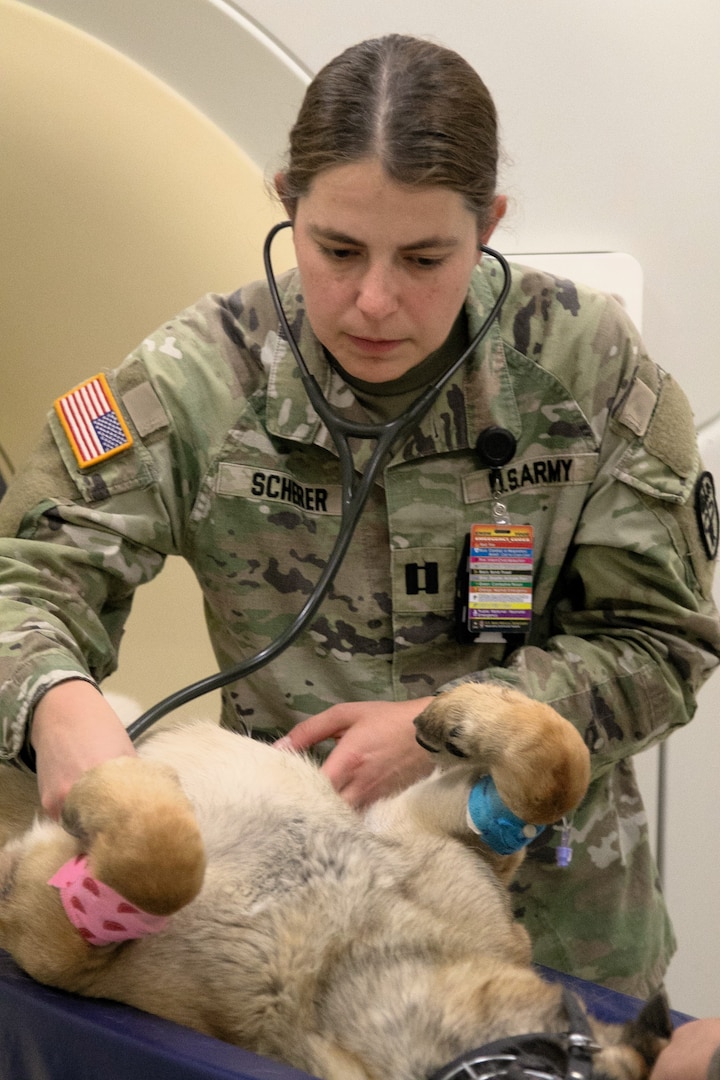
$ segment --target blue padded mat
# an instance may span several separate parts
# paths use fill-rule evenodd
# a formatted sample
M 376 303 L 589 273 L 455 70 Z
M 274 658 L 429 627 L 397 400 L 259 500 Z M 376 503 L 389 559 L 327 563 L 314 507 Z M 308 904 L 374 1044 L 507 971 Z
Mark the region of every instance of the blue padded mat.
M 19 970 L 10 957 L 0 950 L 0 1080 L 307 1080 L 307 1074 L 118 1003 L 80 997 L 40 985 Z M 579 993 L 592 1013 L 607 1021 L 621 1022 L 636 1015 L 641 1004 L 635 999 L 571 977 L 543 970 L 544 977 L 562 982 Z M 677 1024 L 690 1018 L 681 1014 L 673 1014 Z
M 308 1074 L 260 1057 L 194 1031 L 115 1002 L 80 997 L 40 985 L 21 972 L 9 956 L 0 950 L 0 1080 L 306 1080 Z

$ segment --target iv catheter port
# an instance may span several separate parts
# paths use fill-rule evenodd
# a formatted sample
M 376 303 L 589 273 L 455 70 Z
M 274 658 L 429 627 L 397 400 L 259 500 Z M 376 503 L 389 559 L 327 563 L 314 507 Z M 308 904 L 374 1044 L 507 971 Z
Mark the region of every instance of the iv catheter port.
M 484 245 L 481 250 L 500 263 L 504 277 L 501 291 L 474 337 L 458 359 L 399 417 L 384 423 L 358 423 L 337 415 L 328 402 L 302 356 L 284 311 L 271 260 L 271 244 L 278 232 L 293 225 L 289 220 L 273 226 L 265 240 L 263 252 L 268 285 L 283 335 L 298 366 L 305 390 L 313 407 L 328 429 L 337 450 L 341 469 L 342 509 L 340 528 L 334 547 L 312 594 L 286 630 L 267 646 L 248 659 L 196 682 L 170 695 L 149 709 L 127 728 L 130 739 L 136 740 L 161 718 L 190 701 L 252 674 L 275 658 L 297 638 L 321 605 L 347 550 L 375 479 L 389 457 L 395 443 L 423 418 L 447 383 L 482 342 L 500 311 L 510 287 L 511 277 L 508 263 L 500 253 Z M 364 472 L 356 477 L 349 438 L 374 439 L 376 444 Z

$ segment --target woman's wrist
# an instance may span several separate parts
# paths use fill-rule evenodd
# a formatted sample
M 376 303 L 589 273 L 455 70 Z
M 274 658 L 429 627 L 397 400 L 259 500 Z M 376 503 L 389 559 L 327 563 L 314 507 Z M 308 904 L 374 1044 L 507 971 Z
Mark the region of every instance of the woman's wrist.
M 108 759 L 136 753 L 121 721 L 107 700 L 93 683 L 80 679 L 73 679 L 57 684 L 49 689 L 35 707 L 31 735 L 31 743 L 36 755 L 38 785 L 44 809 L 53 817 L 59 817 L 64 800 L 75 781 L 88 769 Z

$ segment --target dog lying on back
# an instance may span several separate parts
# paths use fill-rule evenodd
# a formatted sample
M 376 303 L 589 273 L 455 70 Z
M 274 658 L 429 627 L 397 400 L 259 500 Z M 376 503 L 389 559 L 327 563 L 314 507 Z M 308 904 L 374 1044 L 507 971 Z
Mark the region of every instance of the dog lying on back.
M 139 757 L 112 760 L 90 770 L 74 786 L 65 804 L 62 825 L 38 817 L 34 781 L 16 770 L 2 769 L 0 794 L 0 943 L 33 978 L 70 991 L 122 1001 L 330 1080 L 423 1080 L 464 1052 L 511 1034 L 568 1031 L 568 1018 L 560 986 L 547 983 L 531 967 L 528 934 L 512 919 L 506 887 L 523 854 L 495 854 L 468 824 L 468 796 L 477 779 L 490 773 L 502 801 L 522 820 L 539 826 L 555 822 L 580 803 L 589 781 L 588 753 L 577 731 L 549 707 L 493 684 L 466 684 L 436 698 L 416 721 L 418 738 L 438 762 L 434 773 L 396 796 L 376 803 L 362 818 L 345 804 L 311 760 L 201 722 L 161 732 L 143 741 Z M 643 1080 L 668 1031 L 664 1021 L 656 1038 L 642 1018 L 625 1029 L 591 1022 L 597 1049 L 594 1077 Z M 91 911 L 94 893 L 118 907 L 111 919 Z M 137 923 L 133 941 L 111 935 L 126 919 Z M 106 944 L 98 927 L 99 922 L 112 928 Z

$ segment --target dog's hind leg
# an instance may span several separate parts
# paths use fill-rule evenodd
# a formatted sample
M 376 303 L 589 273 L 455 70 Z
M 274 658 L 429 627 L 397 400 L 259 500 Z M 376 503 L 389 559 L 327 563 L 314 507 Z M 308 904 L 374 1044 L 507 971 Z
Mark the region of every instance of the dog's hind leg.
M 301 1067 L 309 1069 L 326 1080 L 386 1080 L 374 1071 L 370 1072 L 366 1066 L 358 1060 L 356 1056 L 320 1034 L 309 1033 L 304 1041 L 307 1045 L 308 1059 Z

